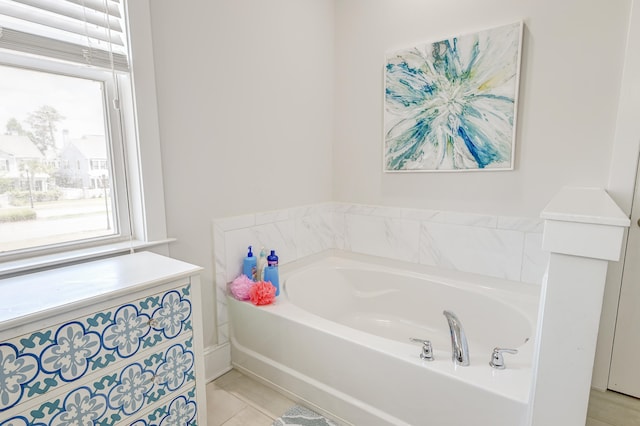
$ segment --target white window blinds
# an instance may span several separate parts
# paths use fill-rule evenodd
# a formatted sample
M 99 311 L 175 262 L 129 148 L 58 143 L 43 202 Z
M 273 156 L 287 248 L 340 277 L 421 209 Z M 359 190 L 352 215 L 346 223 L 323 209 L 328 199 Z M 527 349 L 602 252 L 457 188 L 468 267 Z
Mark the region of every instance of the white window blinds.
M 0 0 L 0 49 L 4 49 L 102 68 L 128 71 L 128 63 L 124 20 L 120 0 Z

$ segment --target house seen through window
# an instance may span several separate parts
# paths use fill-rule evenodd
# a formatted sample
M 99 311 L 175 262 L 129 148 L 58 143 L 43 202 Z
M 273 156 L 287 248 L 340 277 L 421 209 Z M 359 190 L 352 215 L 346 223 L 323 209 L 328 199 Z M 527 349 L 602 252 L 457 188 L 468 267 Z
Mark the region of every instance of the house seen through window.
M 130 102 L 130 95 L 119 101 L 122 90 L 131 88 L 124 9 L 126 2 L 115 0 L 80 2 L 73 0 L 48 0 L 44 2 L 20 2 L 0 0 L 0 139 L 0 260 L 17 258 L 111 242 L 116 242 L 131 236 L 126 181 L 123 134 L 136 134 L 124 125 L 133 127 L 132 107 L 128 105 L 126 114 L 118 108 L 123 102 Z
M 109 153 L 107 142 L 102 82 L 23 69 L 16 67 L 0 66 L 0 92 L 2 100 L 0 107 L 0 181 L 0 250 L 9 251 L 114 234 L 113 205 L 110 186 Z M 76 168 L 69 168 L 67 164 L 76 164 Z

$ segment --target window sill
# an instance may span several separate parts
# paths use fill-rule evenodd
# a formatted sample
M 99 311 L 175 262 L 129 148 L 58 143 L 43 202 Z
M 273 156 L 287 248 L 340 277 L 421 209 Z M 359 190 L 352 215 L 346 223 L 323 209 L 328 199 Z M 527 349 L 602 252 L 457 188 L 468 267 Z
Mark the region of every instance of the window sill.
M 174 237 L 157 241 L 147 242 L 136 240 L 116 243 L 53 254 L 33 257 L 0 263 L 0 279 L 20 274 L 32 272 L 84 261 L 91 260 L 123 253 L 137 251 L 170 243 L 176 240 Z

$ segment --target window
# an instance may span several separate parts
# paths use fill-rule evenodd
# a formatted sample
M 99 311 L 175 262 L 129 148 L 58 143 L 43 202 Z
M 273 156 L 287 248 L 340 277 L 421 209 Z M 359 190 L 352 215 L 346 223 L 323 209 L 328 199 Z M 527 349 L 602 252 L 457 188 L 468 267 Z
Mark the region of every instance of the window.
M 93 170 L 102 170 L 107 169 L 107 161 L 105 160 L 91 159 L 90 162 L 90 169 Z
M 7 159 L 0 158 L 0 261 L 43 253 L 124 240 L 132 237 L 129 187 L 126 181 L 127 149 L 123 135 L 136 135 L 133 113 L 133 96 L 124 92 L 131 89 L 125 19 L 126 2 L 119 0 L 0 0 L 0 154 Z

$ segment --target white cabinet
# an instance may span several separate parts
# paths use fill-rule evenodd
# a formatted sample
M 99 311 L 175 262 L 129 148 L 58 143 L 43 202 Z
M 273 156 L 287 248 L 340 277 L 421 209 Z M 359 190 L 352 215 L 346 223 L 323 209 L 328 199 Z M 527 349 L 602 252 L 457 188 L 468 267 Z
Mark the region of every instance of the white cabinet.
M 8 279 L 0 280 L 0 426 L 114 425 L 119 424 L 142 426 L 206 425 L 206 403 L 201 328 L 199 267 L 147 252 L 112 258 Z

